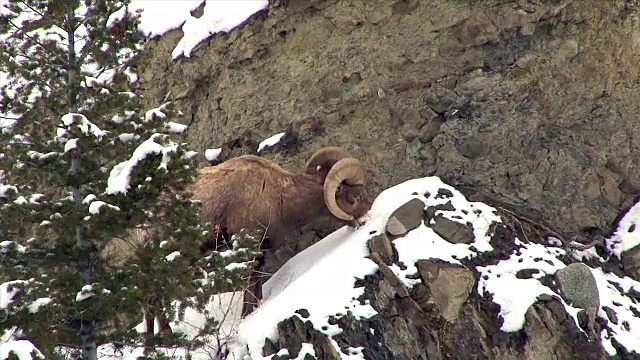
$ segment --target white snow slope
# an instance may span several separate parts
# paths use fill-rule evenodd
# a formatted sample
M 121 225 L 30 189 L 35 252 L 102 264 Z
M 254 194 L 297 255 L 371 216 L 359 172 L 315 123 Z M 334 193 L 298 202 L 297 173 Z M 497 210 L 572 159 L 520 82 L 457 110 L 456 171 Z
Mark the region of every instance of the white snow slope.
M 417 273 L 415 262 L 421 259 L 438 259 L 461 265 L 459 260 L 476 256 L 482 252 L 491 251 L 489 225 L 501 222 L 494 209 L 483 203 L 467 201 L 462 194 L 433 176 L 408 181 L 383 191 L 375 201 L 366 224 L 357 230 L 344 227 L 297 255 L 284 265 L 263 287 L 264 299 L 261 307 L 240 324 L 238 335 L 230 346 L 229 359 L 270 359 L 261 355 L 265 337 L 277 341 L 277 323 L 293 316 L 312 323 L 314 328 L 327 335 L 328 339 L 341 332 L 337 326 L 327 323 L 330 316 L 340 317 L 350 310 L 356 318 L 367 318 L 377 314 L 365 298 L 363 304 L 358 299 L 363 293 L 363 288 L 354 288 L 355 280 L 377 271 L 377 266 L 368 258 L 367 240 L 384 230 L 388 218 L 397 208 L 413 198 L 423 200 L 425 207 L 451 202 L 455 211 L 438 211 L 444 216 L 454 221 L 473 224 L 475 239 L 472 244 L 452 244 L 443 239 L 424 223 L 401 238 L 394 240 L 394 246 L 399 254 L 399 260 L 407 267 L 405 271 L 394 265 L 392 269 L 410 287 L 420 282 L 407 277 Z M 566 265 L 557 258 L 565 253 L 564 249 L 550 245 L 545 246 L 516 239 L 521 248 L 508 259 L 495 264 L 476 268 L 478 283 L 476 290 L 480 296 L 487 292 L 499 306 L 503 332 L 511 332 L 523 329 L 525 311 L 543 294 L 554 296 L 562 302 L 568 314 L 577 322 L 576 313 L 581 310 L 570 306 L 552 289 L 542 284 L 538 279 L 546 275 L 551 275 Z M 617 353 L 611 342 L 612 337 L 629 351 L 640 352 L 640 320 L 633 312 L 640 312 L 640 305 L 626 295 L 632 289 L 640 292 L 640 283 L 627 277 L 621 278 L 595 267 L 593 272 L 599 288 L 601 305 L 597 315 L 608 323 L 609 328 L 603 331 L 600 339 L 611 356 Z M 540 271 L 530 279 L 518 279 L 515 274 L 521 269 L 535 269 Z M 341 352 L 344 359 L 364 358 L 359 349 L 349 349 L 348 353 Z M 602 309 L 607 307 L 614 309 L 619 319 L 616 324 L 611 322 Z M 308 309 L 310 316 L 304 319 L 295 313 L 299 309 Z M 627 213 L 634 216 L 640 204 Z M 628 226 L 629 220 L 624 218 L 620 223 Z M 340 352 L 338 344 L 331 340 L 334 347 Z M 297 358 L 302 359 L 304 355 L 301 351 Z M 450 192 L 451 196 L 441 195 Z

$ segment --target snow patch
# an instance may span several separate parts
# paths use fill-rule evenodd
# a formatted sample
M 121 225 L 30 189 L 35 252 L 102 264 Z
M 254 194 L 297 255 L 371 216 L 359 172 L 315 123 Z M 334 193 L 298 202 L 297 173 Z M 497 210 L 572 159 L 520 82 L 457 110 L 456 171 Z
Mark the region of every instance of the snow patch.
M 84 285 L 81 290 L 76 295 L 76 301 L 79 302 L 89 298 L 95 295 L 93 292 L 93 287 L 90 285 Z
M 0 184 L 0 198 L 4 198 L 6 199 L 9 195 L 8 196 L 9 191 L 11 191 L 15 193 L 19 192 L 18 191 L 16 187 L 12 185 Z
M 110 69 L 97 72 L 97 77 L 87 76 L 84 77 L 84 82 L 86 87 L 91 88 L 101 88 L 106 86 L 112 83 L 114 78 L 117 73 L 115 69 Z
M 35 151 L 28 151 L 27 154 L 31 159 L 36 160 L 40 160 L 45 161 L 53 158 L 57 156 L 59 154 L 56 152 L 42 153 Z
M 8 0 L 0 0 L 0 17 L 13 17 L 18 15 L 7 7 L 10 3 L 10 1 Z
M 0 284 L 0 309 L 5 309 L 12 301 L 13 297 L 17 294 L 19 290 L 16 286 L 21 285 L 25 285 L 29 282 L 22 280 L 15 280 L 6 282 Z
M 623 215 L 617 225 L 616 229 L 610 238 L 605 240 L 605 244 L 609 252 L 619 258 L 621 257 L 622 253 L 640 245 L 640 201 L 639 201 L 629 209 L 625 215 Z
M 161 119 L 165 119 L 166 118 L 166 114 L 162 111 L 162 105 L 161 107 L 149 109 L 145 113 L 144 122 L 149 122 L 153 121 L 157 118 Z
M 173 261 L 178 257 L 181 255 L 179 251 L 174 251 L 166 256 L 165 258 L 168 262 L 172 262 Z
M 0 242 L 0 252 L 5 253 L 9 252 L 13 249 L 14 249 L 19 252 L 23 253 L 27 250 L 26 249 L 25 247 L 13 241 L 6 240 Z M 0 291 L 0 296 L 2 296 L 2 294 Z
M 90 194 L 86 196 L 85 197 L 82 201 L 83 204 L 89 204 L 97 199 L 95 194 Z
M 124 115 L 116 115 L 111 118 L 111 121 L 117 124 L 122 124 L 124 121 L 132 119 L 135 115 L 135 112 L 133 111 L 125 111 Z
M 312 344 L 310 343 L 301 343 L 301 348 L 295 360 L 301 360 L 305 359 L 305 355 L 309 355 L 313 357 L 316 358 L 316 354 Z
M 118 135 L 118 139 L 122 142 L 130 142 L 130 141 L 139 139 L 139 135 L 138 135 L 131 133 L 125 133 Z
M 285 134 L 285 132 L 283 132 L 274 135 L 266 139 L 261 142 L 260 143 L 257 150 L 258 153 L 267 147 L 269 147 L 273 146 L 279 142 Z
M 69 113 L 62 116 L 62 122 L 64 126 L 70 127 L 76 125 L 81 131 L 85 136 L 92 136 L 100 139 L 108 134 L 88 120 L 83 114 L 73 113 Z M 68 132 L 63 129 L 57 129 L 62 131 L 58 131 L 58 137 L 60 138 Z
M 15 200 L 13 202 L 18 205 L 31 204 L 38 204 L 44 195 L 42 194 L 31 194 L 28 199 L 23 196 L 17 196 L 19 197 Z
M 34 313 L 38 312 L 39 308 L 44 305 L 51 303 L 52 299 L 48 297 L 43 297 L 45 298 L 40 298 L 36 299 L 33 303 L 28 306 L 30 313 Z
M 190 16 L 190 12 L 196 9 L 205 0 L 195 1 L 176 1 L 160 0 L 156 1 L 142 0 L 131 0 L 129 11 L 134 11 L 141 10 L 140 24 L 139 29 L 147 36 L 152 38 L 158 36 L 160 36 L 169 31 L 178 28 Z M 112 15 L 113 19 L 109 19 L 113 24 L 124 16 L 124 9 L 121 9 Z
M 189 127 L 186 125 L 170 121 L 164 124 L 166 130 L 172 133 L 182 133 Z
M 613 356 L 617 354 L 612 342 L 612 338 L 614 339 L 629 351 L 634 351 L 640 355 L 640 317 L 636 314 L 640 314 L 640 304 L 632 299 L 631 292 L 640 293 L 640 282 L 634 280 L 628 277 L 621 278 L 611 273 L 604 273 L 601 268 L 591 269 L 596 281 L 600 296 L 600 307 L 597 314 L 599 318 L 606 321 L 608 329 L 604 328 L 601 333 L 601 341 L 608 353 Z M 610 320 L 605 309 L 613 310 L 616 316 L 615 322 Z
M 41 359 L 45 359 L 44 355 L 28 340 L 13 340 L 0 344 L 0 360 L 8 359 L 10 354 L 13 353 L 17 356 L 19 360 Z M 32 357 L 31 353 L 35 353 L 36 357 Z M 1 6 L 0 9 L 1 12 Z
M 222 148 L 214 148 L 210 149 L 206 149 L 204 153 L 205 157 L 206 160 L 210 162 L 214 162 L 218 160 L 222 152 Z
M 78 143 L 79 139 L 78 138 L 74 138 L 67 141 L 64 146 L 64 153 L 66 153 L 78 147 Z
M 133 170 L 144 160 L 150 155 L 155 155 L 162 154 L 162 161 L 157 169 L 166 169 L 172 154 L 177 151 L 177 144 L 173 144 L 166 146 L 155 142 L 165 135 L 155 133 L 148 139 L 139 145 L 133 153 L 131 158 L 114 166 L 110 173 L 107 183 L 106 193 L 111 195 L 119 193 L 126 194 L 130 188 L 130 182 Z
M 479 295 L 491 294 L 493 302 L 500 305 L 500 316 L 504 319 L 500 330 L 507 332 L 519 331 L 525 324 L 525 314 L 529 307 L 537 301 L 540 295 L 546 294 L 558 298 L 563 304 L 565 308 L 578 324 L 577 313 L 579 309 L 574 308 L 565 303 L 563 299 L 550 288 L 542 284 L 539 279 L 547 275 L 551 275 L 567 266 L 556 257 L 566 253 L 563 249 L 545 246 L 538 244 L 525 244 L 516 239 L 516 245 L 522 246 L 517 253 L 511 255 L 509 259 L 500 261 L 495 265 L 476 268 L 480 273 L 478 283 L 478 291 Z M 520 270 L 536 269 L 530 278 L 518 278 L 517 275 Z
M 203 14 L 199 19 L 189 15 L 182 26 L 183 36 L 172 52 L 172 60 L 182 56 L 189 58 L 194 48 L 203 41 L 215 34 L 221 32 L 227 32 L 231 30 L 242 23 L 253 14 L 265 8 L 268 4 L 268 0 L 246 0 L 242 1 L 232 0 L 207 0 L 203 10 Z
M 90 203 L 89 208 L 89 213 L 93 214 L 94 215 L 100 214 L 101 209 L 106 206 L 107 207 L 114 210 L 119 210 L 121 209 L 117 206 L 112 205 L 107 203 L 103 201 L 94 201 Z

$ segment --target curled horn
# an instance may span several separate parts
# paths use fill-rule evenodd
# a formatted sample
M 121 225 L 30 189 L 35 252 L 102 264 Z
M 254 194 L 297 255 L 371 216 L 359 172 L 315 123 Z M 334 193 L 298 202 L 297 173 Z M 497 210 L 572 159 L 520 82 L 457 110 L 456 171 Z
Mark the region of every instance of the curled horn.
M 325 174 L 339 161 L 345 158 L 352 158 L 351 154 L 343 148 L 331 146 L 322 148 L 315 152 L 307 162 L 305 166 L 305 173 L 311 175 L 322 173 L 318 168 L 324 169 Z
M 324 185 L 324 196 L 327 207 L 333 215 L 342 220 L 349 221 L 354 219 L 353 215 L 347 213 L 338 206 L 336 199 L 336 193 L 340 184 L 344 181 L 347 185 L 354 186 L 361 186 L 365 184 L 366 178 L 366 170 L 363 164 L 358 160 L 354 158 L 344 158 L 336 163 L 330 170 L 327 175 Z

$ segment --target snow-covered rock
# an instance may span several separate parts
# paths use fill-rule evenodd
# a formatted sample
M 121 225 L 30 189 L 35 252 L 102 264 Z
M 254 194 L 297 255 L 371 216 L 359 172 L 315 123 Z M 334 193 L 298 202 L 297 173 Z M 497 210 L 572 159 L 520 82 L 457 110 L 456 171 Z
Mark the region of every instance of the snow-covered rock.
M 546 239 L 521 236 L 502 217 L 510 215 L 480 202 L 470 202 L 454 188 L 443 183 L 436 176 L 408 181 L 382 192 L 375 201 L 366 224 L 358 229 L 344 227 L 292 258 L 264 284 L 262 306 L 240 323 L 237 336 L 229 346 L 228 359 L 266 359 L 282 352 L 297 356 L 304 343 L 312 343 L 317 358 L 369 358 L 394 354 L 400 357 L 426 352 L 438 344 L 450 348 L 448 355 L 455 357 L 456 351 L 471 351 L 470 346 L 476 346 L 488 356 L 510 341 L 522 341 L 525 347 L 533 347 L 546 341 L 535 319 L 543 317 L 545 321 L 556 321 L 549 327 L 557 327 L 559 340 L 552 346 L 541 346 L 539 357 L 569 351 L 577 357 L 596 352 L 604 356 L 633 353 L 640 356 L 640 308 L 635 297 L 640 290 L 640 283 L 627 277 L 620 277 L 602 268 L 581 267 L 591 273 L 600 302 L 593 321 L 583 321 L 590 311 L 566 289 L 579 287 L 567 273 L 567 249 L 556 245 L 549 245 Z M 423 203 L 422 210 L 425 221 L 403 235 L 390 238 L 398 259 L 391 264 L 376 262 L 369 243 L 384 234 L 390 219 L 396 210 L 416 199 Z M 437 226 L 437 219 L 447 219 L 447 229 L 468 229 L 467 241 L 451 241 L 433 228 Z M 437 341 L 420 334 L 420 328 L 426 326 L 437 333 L 449 327 L 451 339 Z M 408 331 L 416 342 L 401 348 L 394 343 L 394 331 Z M 475 337 L 474 345 L 456 346 L 459 336 Z M 489 315 L 494 324 L 481 323 Z M 589 327 L 594 322 L 599 325 L 599 330 Z M 399 314 L 403 320 L 398 324 Z

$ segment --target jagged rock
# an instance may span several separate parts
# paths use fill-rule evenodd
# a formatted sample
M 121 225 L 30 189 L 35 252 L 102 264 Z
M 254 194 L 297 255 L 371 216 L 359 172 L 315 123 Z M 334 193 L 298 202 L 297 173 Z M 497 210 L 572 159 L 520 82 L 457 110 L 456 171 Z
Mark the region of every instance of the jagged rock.
M 398 236 L 406 234 L 409 230 L 402 224 L 402 222 L 395 217 L 391 216 L 388 221 L 386 227 L 386 232 L 391 235 L 394 236 Z
M 409 201 L 394 211 L 390 217 L 386 226 L 386 231 L 393 236 L 398 236 L 403 235 L 416 228 L 422 223 L 423 218 L 423 214 L 425 203 L 416 198 Z
M 458 98 L 455 92 L 449 89 L 436 85 L 430 88 L 425 97 L 425 101 L 429 108 L 430 109 L 439 114 L 442 114 L 448 110 L 451 106 L 457 102 Z
M 640 281 L 640 245 L 633 248 L 622 253 L 621 258 L 622 263 L 624 267 L 625 271 L 628 275 L 636 280 Z
M 550 297 L 541 299 L 527 310 L 525 317 L 526 321 L 525 331 L 527 340 L 524 346 L 524 358 L 531 359 L 577 359 L 603 360 L 609 358 L 599 341 L 590 341 L 581 334 L 575 323 L 568 315 L 558 300 Z M 522 357 L 518 356 L 514 360 Z
M 430 206 L 425 210 L 424 215 L 424 219 L 427 224 L 431 219 L 435 217 L 436 212 L 439 210 L 448 211 L 454 211 L 456 210 L 451 201 L 448 201 L 444 204 L 439 204 L 435 206 Z
M 433 223 L 428 223 L 429 226 L 439 235 L 444 239 L 452 243 L 463 243 L 470 244 L 473 240 L 473 233 L 469 226 L 449 219 L 441 215 L 437 215 L 432 219 Z
M 290 356 L 295 357 L 300 352 L 302 343 L 312 343 L 318 359 L 337 360 L 341 359 L 340 355 L 333 347 L 325 336 L 313 327 L 311 321 L 302 321 L 299 317 L 295 316 L 288 319 L 284 320 L 278 324 L 278 331 L 280 335 L 279 344 L 281 349 L 287 349 Z M 272 345 L 269 350 L 274 350 Z
M 556 275 L 562 294 L 567 301 L 574 306 L 585 309 L 587 317 L 587 326 L 591 332 L 590 336 L 594 337 L 595 327 L 594 329 L 596 315 L 600 305 L 600 300 L 599 293 L 596 281 L 589 267 L 582 263 L 573 263 L 568 265 L 564 268 L 557 271 Z
M 460 141 L 456 143 L 456 148 L 461 155 L 467 158 L 471 159 L 475 159 L 483 155 L 484 151 L 485 153 L 486 145 L 477 137 L 471 137 Z
M 456 319 L 462 306 L 467 300 L 475 282 L 475 278 L 473 272 L 465 268 L 450 264 L 438 264 L 427 261 L 419 261 L 417 266 L 423 281 L 429 288 L 433 299 L 444 318 L 448 321 L 452 321 Z
M 385 264 L 390 265 L 394 259 L 393 247 L 392 246 L 391 241 L 386 234 L 382 233 L 373 237 L 369 243 L 369 247 L 370 253 L 378 253 Z
M 615 310 L 614 310 L 607 306 L 603 306 L 602 308 L 605 313 L 610 321 L 614 323 L 614 324 L 618 324 L 619 322 L 619 320 Z
M 437 193 L 436 198 L 449 198 L 453 197 L 453 193 L 448 189 L 443 188 L 439 188 Z
M 589 267 L 582 263 L 573 263 L 568 265 L 564 268 L 557 271 L 556 276 L 562 292 L 566 300 L 574 306 L 586 309 L 599 308 L 600 302 L 598 289 L 596 281 Z
M 269 356 L 277 353 L 278 349 L 276 345 L 269 338 L 265 338 L 265 342 L 262 349 L 262 352 L 264 356 Z

